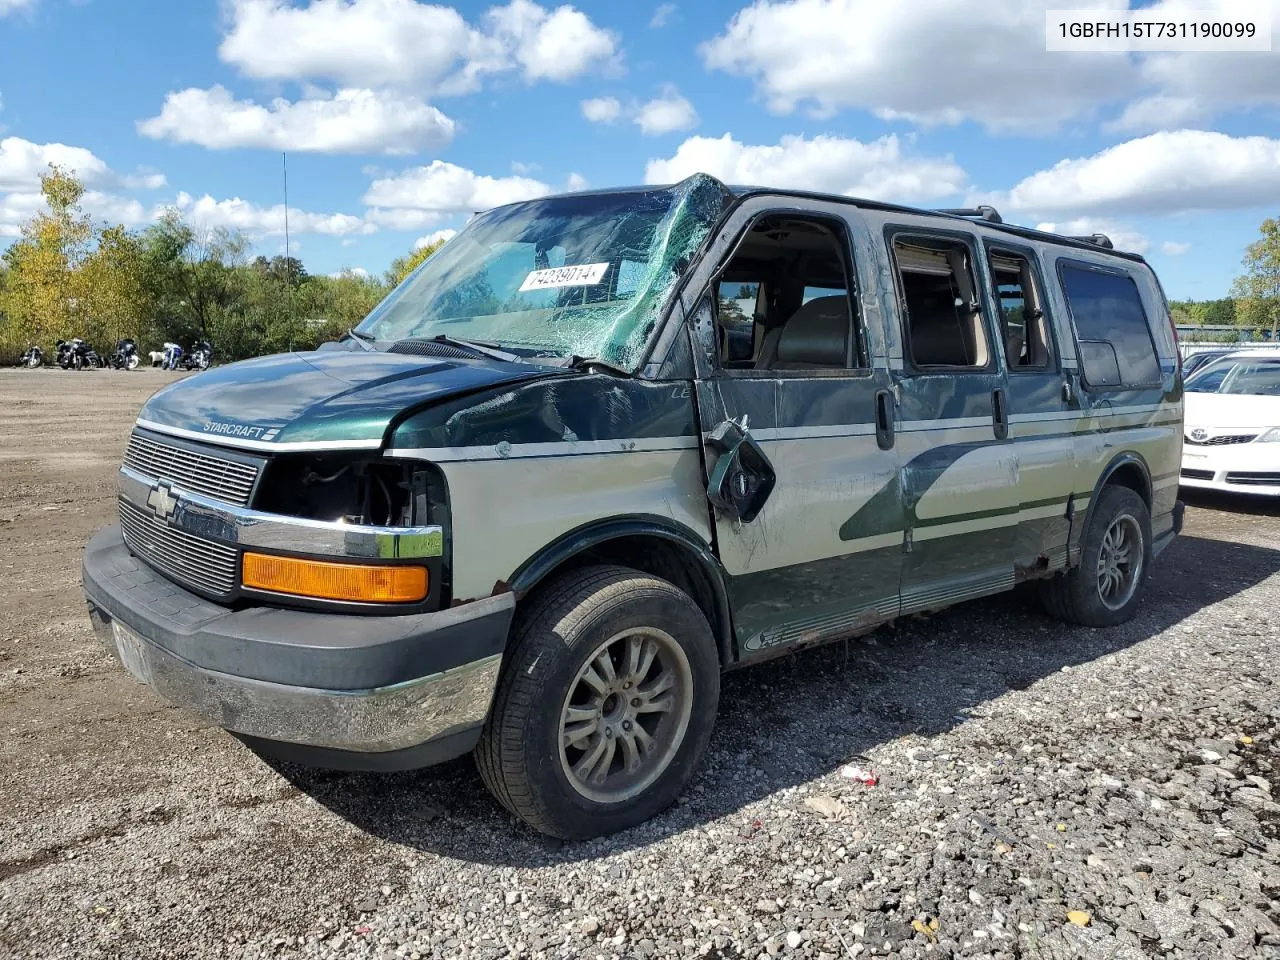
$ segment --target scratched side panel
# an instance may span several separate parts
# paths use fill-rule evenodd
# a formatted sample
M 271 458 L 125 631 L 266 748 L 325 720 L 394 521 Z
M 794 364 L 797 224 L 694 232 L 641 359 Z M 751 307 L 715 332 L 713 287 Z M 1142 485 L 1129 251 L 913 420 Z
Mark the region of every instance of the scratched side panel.
M 694 538 L 710 544 L 711 530 L 695 422 L 693 388 L 687 381 L 653 382 L 594 375 L 522 385 L 452 399 L 410 416 L 394 430 L 389 455 L 437 462 L 447 482 L 451 521 L 449 536 L 454 597 L 463 600 L 486 596 L 547 545 L 564 534 L 593 521 L 648 515 L 664 517 L 686 528 Z
M 777 483 L 761 514 L 748 525 L 716 519 L 717 542 L 721 561 L 730 576 L 729 586 L 739 641 L 746 656 L 785 644 L 850 632 L 897 615 L 897 581 L 903 533 L 901 506 L 896 491 L 896 455 L 879 448 L 874 433 L 874 393 L 889 386 L 887 371 L 860 376 L 757 378 L 717 377 L 698 385 L 703 422 L 709 428 L 727 417 L 747 414 L 750 433 L 761 445 L 777 475 Z M 851 527 L 849 520 L 870 510 L 875 516 Z
M 488 596 L 499 581 L 509 581 L 513 573 L 547 545 L 569 531 L 594 521 L 651 514 L 675 521 L 704 543 L 711 539 L 700 456 L 695 448 L 682 450 L 653 452 L 644 451 L 479 461 L 469 460 L 440 463 L 449 489 L 452 523 L 452 569 L 454 598 L 469 599 Z
M 926 609 L 1005 588 L 1012 584 L 1018 508 L 1016 451 L 1013 444 L 995 441 L 992 396 L 1004 379 L 996 372 L 917 374 L 900 380 L 898 452 L 902 465 L 903 499 L 910 536 L 902 573 L 902 611 Z

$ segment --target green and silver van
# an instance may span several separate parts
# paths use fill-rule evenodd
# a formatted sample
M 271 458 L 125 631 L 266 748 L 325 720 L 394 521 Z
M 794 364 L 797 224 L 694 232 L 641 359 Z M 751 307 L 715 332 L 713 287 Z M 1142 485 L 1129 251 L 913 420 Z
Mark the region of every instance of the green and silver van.
M 496 799 L 539 831 L 571 839 L 637 824 L 672 803 L 694 773 L 714 725 L 721 673 L 797 649 L 863 633 L 895 618 L 1039 582 L 1049 614 L 1071 623 L 1108 627 L 1132 617 L 1153 559 L 1181 529 L 1182 384 L 1175 333 L 1159 282 L 1142 257 L 1114 250 L 1106 237 L 1068 238 L 1004 224 L 993 209 L 930 211 L 795 191 L 733 187 L 701 174 L 675 185 L 580 193 L 511 204 L 478 215 L 339 343 L 220 367 L 165 386 L 143 406 L 120 470 L 119 522 L 88 543 L 82 576 L 94 626 L 131 675 L 271 757 L 334 768 L 388 770 L 426 766 L 471 752 Z

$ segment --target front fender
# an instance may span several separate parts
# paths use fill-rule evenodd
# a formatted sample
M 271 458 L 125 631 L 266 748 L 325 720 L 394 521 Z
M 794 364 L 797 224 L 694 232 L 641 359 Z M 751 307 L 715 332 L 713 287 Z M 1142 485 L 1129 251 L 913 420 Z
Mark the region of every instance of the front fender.
M 729 664 L 733 660 L 732 620 L 723 568 L 707 544 L 701 541 L 694 531 L 659 515 L 638 515 L 633 517 L 608 519 L 583 525 L 559 537 L 526 561 L 513 575 L 509 585 L 519 601 L 550 575 L 589 551 L 612 546 L 619 547 L 647 538 L 655 538 L 670 544 L 691 567 L 699 573 L 707 589 L 712 609 L 711 625 L 716 635 L 722 663 Z

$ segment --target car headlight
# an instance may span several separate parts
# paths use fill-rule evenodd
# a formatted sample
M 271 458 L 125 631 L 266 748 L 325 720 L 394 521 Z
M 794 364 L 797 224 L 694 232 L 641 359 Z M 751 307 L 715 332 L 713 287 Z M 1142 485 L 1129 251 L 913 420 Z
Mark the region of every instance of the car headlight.
M 1280 442 L 1280 427 L 1275 427 L 1266 431 L 1256 438 L 1256 442 Z

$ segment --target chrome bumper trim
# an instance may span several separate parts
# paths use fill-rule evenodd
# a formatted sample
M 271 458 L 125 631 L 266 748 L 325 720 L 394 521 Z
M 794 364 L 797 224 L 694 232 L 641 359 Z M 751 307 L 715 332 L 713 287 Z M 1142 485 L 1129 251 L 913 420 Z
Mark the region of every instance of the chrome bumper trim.
M 476 726 L 485 720 L 496 686 L 502 656 L 496 654 L 437 674 L 382 688 L 352 691 L 306 688 L 228 675 L 195 666 L 159 648 L 91 605 L 91 620 L 98 637 L 134 678 L 148 685 L 166 699 L 231 732 L 264 739 L 341 750 L 374 753 L 414 747 L 451 732 Z
M 265 513 L 220 502 L 163 480 L 155 481 L 127 467 L 121 467 L 119 477 L 119 494 L 141 511 L 156 513 L 153 500 L 167 507 L 169 525 L 192 535 L 245 548 L 255 548 L 358 559 L 401 559 L 438 557 L 443 554 L 443 529 L 439 525 L 416 527 L 391 527 L 346 524 Z M 154 499 L 156 492 L 164 495 Z

